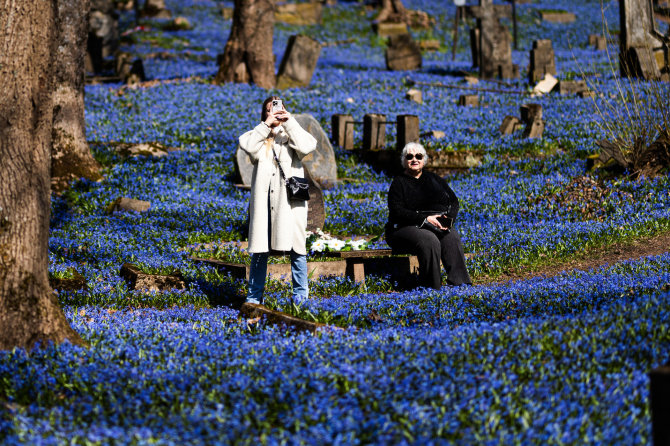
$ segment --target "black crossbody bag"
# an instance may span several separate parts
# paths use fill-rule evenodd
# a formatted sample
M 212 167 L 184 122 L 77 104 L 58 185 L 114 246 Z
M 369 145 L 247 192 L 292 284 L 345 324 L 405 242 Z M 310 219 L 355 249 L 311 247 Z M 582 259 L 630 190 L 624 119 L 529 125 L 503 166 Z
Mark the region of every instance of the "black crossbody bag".
M 286 177 L 280 163 L 273 146 L 272 151 L 280 171 L 281 176 L 286 185 L 287 195 L 288 199 L 294 201 L 307 201 L 310 199 L 309 192 L 309 181 L 305 178 L 294 176 L 287 178 Z

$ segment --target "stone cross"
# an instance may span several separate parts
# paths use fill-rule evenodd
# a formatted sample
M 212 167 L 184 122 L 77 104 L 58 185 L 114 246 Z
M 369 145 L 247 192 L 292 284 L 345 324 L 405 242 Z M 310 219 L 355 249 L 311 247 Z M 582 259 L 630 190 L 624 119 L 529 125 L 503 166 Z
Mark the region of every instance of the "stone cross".
M 512 5 L 493 5 L 492 0 L 480 0 L 479 6 L 468 6 L 465 11 L 469 16 L 477 19 L 477 29 L 479 33 L 478 42 L 478 56 L 475 64 L 480 70 L 480 78 L 489 79 L 497 77 L 508 78 L 515 77 L 515 72 L 511 59 L 511 40 L 508 30 L 500 22 L 500 18 L 510 18 L 512 14 Z
M 654 54 L 662 47 L 662 43 L 656 37 L 654 33 L 654 22 L 652 0 L 620 0 L 620 7 L 620 71 L 622 76 L 633 77 L 640 77 L 647 80 L 660 78 L 660 71 Z

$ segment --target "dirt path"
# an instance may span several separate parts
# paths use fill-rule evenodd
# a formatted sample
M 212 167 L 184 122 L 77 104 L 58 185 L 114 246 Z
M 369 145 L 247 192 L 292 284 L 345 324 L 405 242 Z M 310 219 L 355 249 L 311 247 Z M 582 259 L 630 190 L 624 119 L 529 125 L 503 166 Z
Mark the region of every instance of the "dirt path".
M 607 264 L 612 264 L 627 260 L 633 260 L 649 256 L 659 255 L 670 251 L 670 233 L 666 233 L 651 237 L 647 237 L 590 250 L 580 254 L 566 261 L 554 264 L 545 265 L 531 271 L 526 271 L 515 269 L 508 271 L 501 276 L 491 277 L 482 276 L 478 277 L 475 284 L 502 283 L 519 280 L 524 280 L 541 276 L 555 276 L 562 272 L 572 270 L 589 270 Z

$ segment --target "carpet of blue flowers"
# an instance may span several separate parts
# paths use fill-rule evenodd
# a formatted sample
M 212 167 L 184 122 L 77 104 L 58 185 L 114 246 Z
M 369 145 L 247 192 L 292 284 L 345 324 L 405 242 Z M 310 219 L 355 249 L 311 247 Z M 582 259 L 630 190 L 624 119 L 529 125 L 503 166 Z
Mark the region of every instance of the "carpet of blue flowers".
M 359 1 L 324 7 L 324 26 L 275 25 L 274 52 L 279 62 L 289 36 L 301 32 L 323 42 L 352 41 L 324 47 L 309 88 L 278 91 L 290 111 L 312 113 L 329 133 L 333 113 L 350 113 L 359 121 L 365 113 L 418 114 L 422 130 L 444 130 L 445 139 L 423 141 L 433 150 L 479 150 L 485 153 L 483 166 L 448 177 L 462 204 L 458 222 L 475 286 L 396 292 L 388 278 L 369 278 L 363 285 L 339 278 L 313 280 L 311 300 L 296 311 L 286 284 L 269 283 L 268 304 L 344 327 L 312 335 L 261 324 L 250 325 L 226 304 L 245 291 L 245 285 L 188 258 L 201 247 L 242 238 L 249 192 L 234 187 L 233 157 L 238 136 L 258 123 L 259 104 L 269 93 L 252 85 L 211 84 L 232 21 L 223 19 L 219 8 L 233 3 L 208 0 L 167 0 L 168 9 L 192 22 L 193 30 L 165 31 L 154 21 L 124 40 L 124 49 L 143 57 L 150 84 L 139 89 L 110 84 L 86 86 L 87 134 L 95 156 L 105 168 L 103 182 L 78 181 L 63 196 L 53 197 L 49 257 L 52 276 L 76 270 L 86 278 L 90 290 L 58 294 L 69 321 L 90 345 L 87 349 L 67 344 L 27 353 L 18 351 L 0 353 L 0 442 L 35 444 L 423 444 L 646 444 L 651 438 L 647 371 L 670 359 L 670 254 L 502 284 L 477 284 L 477 279 L 570 257 L 586 249 L 667 232 L 670 228 L 670 179 L 667 174 L 651 179 L 613 178 L 587 200 L 565 199 L 567 189 L 587 176 L 586 157 L 596 151 L 595 141 L 604 137 L 591 100 L 553 94 L 531 100 L 543 104 L 546 129 L 542 140 L 523 140 L 517 135 L 499 137 L 498 125 L 531 99 L 524 95 L 480 93 L 480 108 L 457 107 L 458 90 L 422 85 L 423 105 L 404 99 L 411 82 L 464 85 L 460 72 L 471 70 L 466 31 L 462 28 L 456 60 L 451 61 L 451 28 L 456 7 L 444 0 L 404 0 L 405 7 L 425 10 L 438 20 L 434 30 L 415 31 L 415 39 L 439 39 L 442 50 L 424 54 L 423 68 L 416 72 L 386 72 L 383 43 L 368 28 L 374 12 Z M 519 51 L 512 52 L 525 80 L 531 42 L 542 37 L 553 40 L 559 79 L 579 79 L 587 72 L 599 94 L 595 101 L 616 100 L 618 92 L 609 57 L 616 58 L 617 44 L 609 44 L 609 53 L 590 49 L 587 35 L 603 32 L 603 17 L 613 32 L 618 29 L 618 2 L 587 2 L 557 1 L 519 4 Z M 340 236 L 381 234 L 387 217 L 386 194 L 391 180 L 337 149 L 339 177 L 348 179 L 324 192 L 327 216 L 324 230 Z M 130 290 L 118 273 L 123 262 L 133 262 L 149 272 L 168 273 L 179 269 L 190 282 L 186 290 L 148 293 Z M 113 150 L 117 142 L 157 142 L 180 149 L 164 157 L 123 158 Z M 121 195 L 152 202 L 147 213 L 104 213 L 108 204 Z M 559 8 L 577 13 L 575 24 L 541 23 L 538 10 Z M 521 80 L 504 85 L 481 81 L 477 87 L 526 91 L 527 85 Z M 134 27 L 132 13 L 121 12 L 121 25 Z M 386 141 L 392 145 L 396 135 L 391 127 Z

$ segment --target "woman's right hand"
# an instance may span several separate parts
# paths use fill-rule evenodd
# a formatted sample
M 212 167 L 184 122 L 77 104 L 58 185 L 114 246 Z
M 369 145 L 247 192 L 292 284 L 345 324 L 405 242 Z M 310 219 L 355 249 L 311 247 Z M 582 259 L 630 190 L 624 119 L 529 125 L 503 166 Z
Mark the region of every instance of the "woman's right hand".
M 268 127 L 272 128 L 278 120 L 276 116 L 275 117 L 275 113 L 270 110 L 267 114 L 267 119 L 266 117 L 265 123 Z
M 426 220 L 431 224 L 443 230 L 446 230 L 450 228 L 443 227 L 440 223 L 437 218 L 441 216 L 441 214 L 435 214 L 437 215 L 433 215 L 426 217 Z

